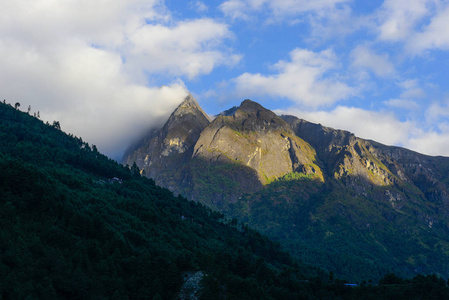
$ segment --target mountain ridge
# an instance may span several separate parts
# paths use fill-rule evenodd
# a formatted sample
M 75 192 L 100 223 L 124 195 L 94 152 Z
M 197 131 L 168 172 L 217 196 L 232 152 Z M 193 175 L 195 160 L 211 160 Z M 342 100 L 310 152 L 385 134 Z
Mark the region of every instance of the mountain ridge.
M 230 216 L 235 217 L 287 245 L 292 252 L 306 262 L 312 262 L 315 255 L 325 262 L 332 256 L 335 265 L 330 261 L 319 265 L 341 276 L 350 278 L 352 270 L 361 270 L 357 273 L 368 275 L 375 261 L 383 271 L 391 270 L 405 276 L 414 276 L 421 270 L 449 275 L 449 229 L 448 208 L 449 158 L 428 156 L 402 148 L 389 146 L 359 138 L 347 131 L 334 129 L 305 121 L 293 116 L 278 116 L 252 100 L 244 100 L 241 105 L 219 115 L 203 127 L 192 146 L 193 150 L 177 168 L 166 168 L 155 177 L 156 182 L 192 200 L 201 202 Z M 357 253 L 353 258 L 329 248 L 337 245 L 349 253 Z M 402 247 L 394 241 L 395 237 L 407 247 Z M 296 251 L 304 248 L 309 255 Z M 193 126 L 180 122 L 178 126 Z M 344 239 L 349 239 L 347 244 L 340 244 Z M 376 257 L 384 259 L 385 263 L 380 262 Z
M 148 135 L 133 149 L 127 149 L 121 163 L 131 165 L 136 162 L 140 169 L 146 172 L 149 177 L 155 177 L 166 168 L 177 168 L 193 151 L 192 147 L 202 130 L 210 123 L 210 119 L 191 95 L 188 95 L 180 105 L 175 109 L 161 129 L 152 129 Z

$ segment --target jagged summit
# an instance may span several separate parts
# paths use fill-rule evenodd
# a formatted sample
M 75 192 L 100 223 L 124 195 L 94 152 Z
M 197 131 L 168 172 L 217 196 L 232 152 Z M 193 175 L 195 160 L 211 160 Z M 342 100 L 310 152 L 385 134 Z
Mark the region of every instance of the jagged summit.
M 241 131 L 262 131 L 279 130 L 288 132 L 292 132 L 292 131 L 288 124 L 270 110 L 267 109 L 258 103 L 248 99 L 247 99 L 242 102 L 240 106 L 236 106 L 219 114 L 214 122 L 216 126 L 221 126 L 218 124 L 225 124 L 234 130 Z
M 295 136 L 291 127 L 274 113 L 255 102 L 250 100 L 245 100 L 232 115 L 222 115 L 216 118 L 201 134 L 194 148 L 194 158 L 200 158 L 212 163 L 237 163 L 247 167 L 256 172 L 258 179 L 255 184 L 265 184 L 288 173 L 295 171 L 314 174 L 321 178 L 320 168 L 315 163 L 315 153 L 307 143 Z
M 233 106 L 233 107 L 220 113 L 215 116 L 215 117 L 224 116 L 231 116 L 235 114 L 235 113 L 239 108 L 239 106 Z
M 249 114 L 253 113 L 257 113 L 259 111 L 264 111 L 266 110 L 263 106 L 256 102 L 249 99 L 245 99 L 245 100 L 241 102 L 240 106 L 233 106 L 233 107 L 218 114 L 217 117 L 222 116 L 233 116 L 239 111 L 243 111 Z
M 162 129 L 163 134 L 165 139 L 171 140 L 171 145 L 175 144 L 181 147 L 178 152 L 183 152 L 194 143 L 201 130 L 211 122 L 210 118 L 202 109 L 194 97 L 190 93 L 179 106 L 175 109 Z
M 178 192 L 183 192 L 187 196 L 195 194 L 196 184 L 191 165 L 201 162 L 212 166 L 223 165 L 234 165 L 234 172 L 228 175 L 246 190 L 254 191 L 271 181 L 284 175 L 295 171 L 315 175 L 322 179 L 320 167 L 316 164 L 315 151 L 305 142 L 296 136 L 290 126 L 274 113 L 256 102 L 247 99 L 242 102 L 240 106 L 226 111 L 212 121 L 190 94 L 175 110 L 161 129 L 155 131 L 153 135 L 138 149 L 124 159 L 124 163 L 131 165 L 136 162 L 139 168 L 143 169 L 147 176 L 154 178 L 157 183 L 173 189 Z M 235 199 L 241 193 L 243 189 L 232 189 L 230 198 Z M 176 186 L 180 181 L 184 187 L 189 186 L 190 192 L 183 189 L 179 190 Z
M 267 110 L 263 106 L 256 102 L 249 99 L 246 99 L 242 101 L 241 104 L 239 108 L 246 111 L 250 111 Z
M 191 114 L 197 116 L 203 117 L 210 121 L 210 120 L 209 116 L 205 113 L 198 103 L 196 99 L 189 93 L 189 94 L 184 100 L 175 110 L 172 114 L 171 117 L 177 117 L 186 115 Z
M 256 112 L 264 111 L 271 112 L 258 103 L 249 99 L 244 99 L 239 106 L 233 106 L 233 107 L 218 114 L 217 117 L 220 116 L 234 116 L 237 111 L 243 111 L 249 114 L 258 113 Z
M 210 166 L 219 166 L 232 165 L 234 169 L 229 169 L 228 177 L 232 178 L 230 185 L 244 186 L 243 190 L 252 191 L 260 189 L 263 185 L 292 172 L 298 172 L 313 176 L 323 181 L 331 182 L 335 181 L 352 189 L 358 195 L 368 195 L 375 186 L 384 187 L 399 186 L 398 190 L 393 189 L 379 198 L 391 200 L 396 206 L 400 206 L 404 198 L 403 194 L 412 191 L 416 194 L 417 190 L 408 188 L 417 178 L 425 178 L 426 182 L 436 182 L 431 170 L 433 166 L 421 157 L 406 151 L 397 151 L 389 147 L 362 139 L 347 131 L 334 129 L 306 121 L 293 116 L 278 116 L 258 103 L 248 99 L 244 100 L 240 105 L 222 113 L 212 121 L 199 105 L 192 95 L 188 95 L 172 114 L 163 127 L 157 130 L 144 142 L 140 148 L 127 155 L 123 162 L 130 165 L 134 162 L 158 183 L 196 199 L 203 198 L 195 191 L 210 171 L 204 166 L 194 172 L 191 167 L 200 161 Z M 223 188 L 222 182 L 214 182 L 203 188 L 209 189 L 216 184 L 217 191 Z M 448 192 L 444 189 L 439 197 L 449 204 Z M 242 193 L 242 189 L 236 189 L 230 192 L 233 199 Z M 417 171 L 412 174 L 409 166 L 417 166 Z M 436 180 L 442 183 L 447 177 Z M 423 197 L 419 192 L 416 197 Z
M 162 128 L 154 130 L 145 140 L 141 142 L 141 146 L 130 154 L 127 150 L 126 155 L 123 159 L 124 164 L 132 165 L 135 162 L 144 171 L 147 176 L 157 179 L 166 169 L 176 168 L 189 159 L 193 151 L 193 147 L 203 129 L 210 123 L 210 119 L 207 114 L 203 111 L 193 96 L 189 94 L 180 105 L 176 108 Z

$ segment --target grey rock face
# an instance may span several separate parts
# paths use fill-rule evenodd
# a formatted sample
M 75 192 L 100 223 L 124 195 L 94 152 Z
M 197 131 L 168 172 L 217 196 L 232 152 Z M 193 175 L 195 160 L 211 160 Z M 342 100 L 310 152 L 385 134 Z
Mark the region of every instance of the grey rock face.
M 194 300 L 199 299 L 199 294 L 202 288 L 201 289 L 200 283 L 204 276 L 204 273 L 201 271 L 199 271 L 195 273 L 186 273 L 184 276 L 184 283 L 178 296 L 178 300 Z
M 348 131 L 337 130 L 308 122 L 293 116 L 281 116 L 285 121 L 289 123 L 297 135 L 312 145 L 317 152 L 319 159 L 323 162 L 325 177 L 336 179 L 356 189 L 365 191 L 370 186 L 397 186 L 404 194 L 400 198 L 411 194 L 443 203 L 445 207 L 449 209 L 449 194 L 444 182 L 448 182 L 449 172 L 449 158 L 427 156 L 403 148 L 386 146 L 379 143 L 358 138 Z M 390 195 L 384 199 L 392 199 Z
M 163 128 L 154 130 L 138 149 L 125 154 L 123 164 L 131 165 L 135 162 L 140 169 L 145 171 L 146 176 L 153 178 L 158 182 L 158 177 L 168 169 L 173 169 L 178 167 L 184 162 L 190 158 L 195 144 L 201 132 L 210 122 L 209 118 L 200 107 L 193 97 L 190 94 L 177 108 L 171 115 Z
M 257 191 L 266 184 L 288 173 L 297 172 L 311 175 L 322 181 L 337 182 L 353 190 L 355 194 L 366 195 L 375 187 L 387 187 L 396 186 L 400 192 L 394 199 L 406 199 L 404 195 L 411 194 L 415 197 L 428 198 L 436 202 L 442 202 L 449 211 L 449 193 L 445 185 L 449 180 L 449 159 L 429 157 L 401 148 L 385 146 L 375 142 L 361 139 L 346 131 L 337 130 L 308 122 L 292 116 L 278 116 L 273 112 L 250 100 L 243 101 L 239 107 L 235 107 L 219 115 L 212 122 L 192 96 L 188 96 L 173 113 L 162 128 L 152 130 L 137 148 L 130 149 L 124 156 L 123 163 L 130 165 L 134 163 L 159 184 L 168 188 L 189 198 L 210 203 L 215 207 L 222 202 L 233 202 L 244 193 Z M 384 192 L 381 197 L 387 202 L 391 203 L 392 195 Z

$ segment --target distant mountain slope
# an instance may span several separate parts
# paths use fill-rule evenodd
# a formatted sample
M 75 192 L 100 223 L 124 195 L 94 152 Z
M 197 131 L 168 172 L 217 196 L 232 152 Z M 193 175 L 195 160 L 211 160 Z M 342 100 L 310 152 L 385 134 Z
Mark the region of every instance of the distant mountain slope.
M 449 227 L 448 208 L 449 158 L 425 156 L 406 149 L 391 147 L 359 138 L 346 131 L 337 130 L 308 122 L 292 116 L 278 116 L 253 101 L 245 100 L 240 106 L 230 109 L 205 126 L 192 146 L 194 150 L 177 168 L 168 168 L 154 177 L 158 183 L 169 188 L 173 191 L 217 209 L 232 217 L 237 217 L 286 245 L 293 254 L 307 262 L 316 264 L 341 276 L 355 280 L 378 279 L 388 272 L 392 271 L 405 276 L 413 276 L 419 273 L 437 273 L 449 278 Z

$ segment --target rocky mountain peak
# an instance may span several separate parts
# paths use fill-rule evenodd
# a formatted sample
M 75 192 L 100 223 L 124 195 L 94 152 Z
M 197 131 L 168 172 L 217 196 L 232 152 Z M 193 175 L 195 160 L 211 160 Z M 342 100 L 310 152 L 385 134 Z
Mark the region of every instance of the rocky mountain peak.
M 306 143 L 296 136 L 288 124 L 274 113 L 255 102 L 247 99 L 243 101 L 238 109 L 232 109 L 233 113 L 228 112 L 219 116 L 202 132 L 194 150 L 194 157 L 200 158 L 213 163 L 236 163 L 248 167 L 256 172 L 260 183 L 265 184 L 288 173 L 295 171 L 316 174 L 321 178 L 321 171 L 315 163 L 315 151 Z
M 217 115 L 216 116 L 216 117 L 223 116 L 233 116 L 235 113 L 239 108 L 239 106 L 233 106 L 233 107 L 220 113 Z
M 268 110 L 258 103 L 249 99 L 245 99 L 241 104 L 239 108 L 242 110 L 249 112 L 266 111 L 264 110 Z
M 248 99 L 245 99 L 239 107 L 235 107 L 219 115 L 217 122 L 221 124 L 226 124 L 235 130 L 240 131 L 252 131 L 263 132 L 275 130 L 290 132 L 292 131 L 289 125 L 274 113 L 272 111 L 265 108 L 258 103 Z
M 157 179 L 166 168 L 174 168 L 178 167 L 184 162 L 189 159 L 193 151 L 194 146 L 204 128 L 210 124 L 210 118 L 201 108 L 193 96 L 189 94 L 171 115 L 163 127 L 154 131 L 142 144 L 142 146 L 124 159 L 123 162 L 131 166 L 134 161 L 150 177 Z
M 175 110 L 172 114 L 170 118 L 178 118 L 189 114 L 196 115 L 206 119 L 210 122 L 210 118 L 209 117 L 202 109 L 194 97 L 190 94 L 184 99 L 184 100 Z

